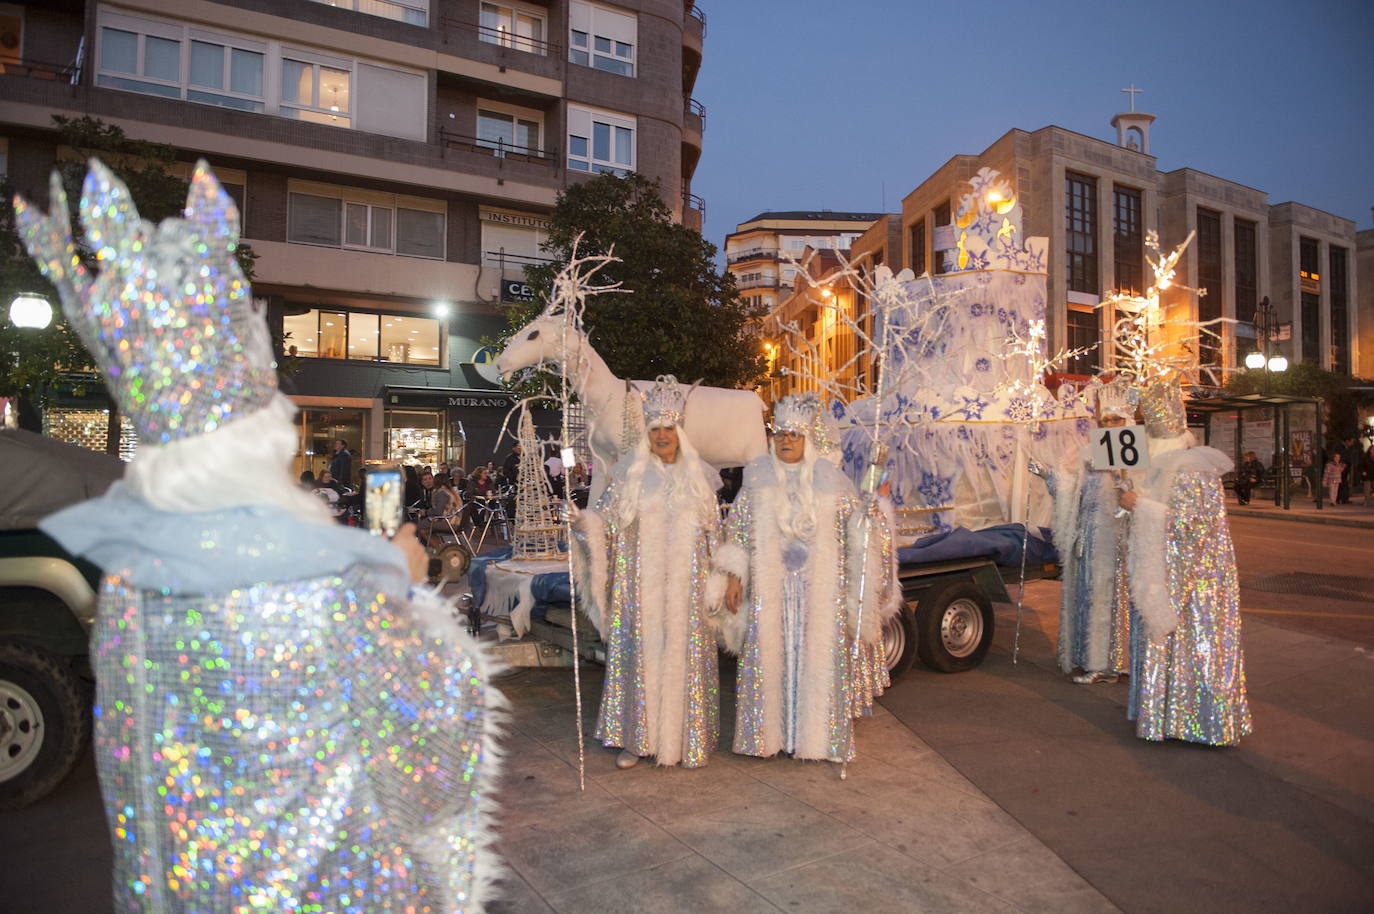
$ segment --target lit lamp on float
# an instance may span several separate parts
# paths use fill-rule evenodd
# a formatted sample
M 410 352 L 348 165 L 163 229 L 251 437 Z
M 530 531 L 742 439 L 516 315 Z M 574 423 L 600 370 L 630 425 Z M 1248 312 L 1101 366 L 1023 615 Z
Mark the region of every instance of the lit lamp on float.
M 9 310 L 9 319 L 15 327 L 34 329 L 44 329 L 51 323 L 53 312 L 50 303 L 43 297 L 27 293 L 21 293 L 12 300 Z

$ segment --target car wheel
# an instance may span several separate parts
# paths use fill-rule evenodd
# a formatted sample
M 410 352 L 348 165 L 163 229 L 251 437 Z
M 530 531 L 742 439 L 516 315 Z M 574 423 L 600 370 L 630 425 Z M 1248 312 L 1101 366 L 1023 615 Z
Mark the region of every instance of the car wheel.
M 934 670 L 947 673 L 962 672 L 978 666 L 990 647 L 993 635 L 994 619 L 991 604 L 980 588 L 967 581 L 956 581 L 932 588 L 921 596 L 917 610 L 917 627 L 919 631 L 918 654 L 923 663 Z
M 909 605 L 903 604 L 901 608 L 884 622 L 883 633 L 884 660 L 891 680 L 895 682 L 897 678 L 909 669 L 916 657 L 917 639 L 915 634 L 912 611 Z
M 54 790 L 71 771 L 89 739 L 91 724 L 90 705 L 85 688 L 66 661 L 20 643 L 0 643 L 0 809 L 9 810 L 29 805 Z

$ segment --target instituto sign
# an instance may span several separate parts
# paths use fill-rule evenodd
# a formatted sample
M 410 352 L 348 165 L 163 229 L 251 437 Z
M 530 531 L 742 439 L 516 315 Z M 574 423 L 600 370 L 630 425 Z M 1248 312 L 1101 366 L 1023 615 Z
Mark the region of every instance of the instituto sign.
M 536 229 L 547 232 L 551 230 L 551 223 L 549 217 L 532 214 L 509 212 L 480 208 L 479 214 L 482 221 L 511 226 Z

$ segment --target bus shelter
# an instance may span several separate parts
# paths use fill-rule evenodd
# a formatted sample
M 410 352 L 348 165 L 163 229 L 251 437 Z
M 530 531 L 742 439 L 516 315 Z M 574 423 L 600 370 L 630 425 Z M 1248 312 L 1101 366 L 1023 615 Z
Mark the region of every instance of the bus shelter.
M 1270 467 L 1274 472 L 1274 504 L 1288 510 L 1291 506 L 1293 481 L 1307 477 L 1318 509 L 1323 508 L 1323 489 L 1320 483 L 1320 451 L 1323 438 L 1324 400 L 1277 394 L 1254 393 L 1249 394 L 1189 400 L 1186 404 L 1190 425 L 1204 428 L 1204 443 L 1230 453 L 1239 467 L 1248 442 L 1255 443 L 1255 434 L 1247 434 L 1247 418 L 1262 410 L 1270 411 L 1272 427 L 1272 450 L 1270 456 Z M 1307 410 L 1311 411 L 1311 428 L 1294 429 L 1295 419 Z M 1309 471 L 1318 474 L 1316 478 L 1307 476 Z

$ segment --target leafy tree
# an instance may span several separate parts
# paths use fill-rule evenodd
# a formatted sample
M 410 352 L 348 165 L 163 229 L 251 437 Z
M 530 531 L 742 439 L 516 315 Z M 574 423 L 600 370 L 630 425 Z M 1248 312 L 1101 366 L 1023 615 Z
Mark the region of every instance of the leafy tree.
M 54 307 L 54 322 L 42 331 L 16 328 L 6 319 L 0 322 L 0 394 L 43 405 L 49 401 L 54 388 L 70 379 L 70 373 L 91 367 L 95 363 L 61 314 L 58 292 L 42 275 L 24 249 L 11 205 L 14 189 L 4 183 L 0 215 L 0 309 L 6 309 L 16 295 L 25 292 L 43 295 Z M 175 146 L 129 138 L 121 128 L 88 116 L 73 118 L 52 116 L 61 144 L 79 153 L 79 161 L 62 161 L 58 166 L 72 209 L 73 233 L 80 235 L 80 225 L 76 213 L 88 157 L 97 156 L 126 183 L 142 218 L 154 222 L 179 214 L 184 206 L 189 183 L 169 171 L 177 160 Z M 257 256 L 247 244 L 240 243 L 235 254 L 249 282 Z M 33 413 L 21 408 L 21 415 L 33 422 Z M 74 387 L 82 393 L 86 384 L 78 379 Z M 118 421 L 112 410 L 111 427 L 117 431 Z M 86 255 L 79 236 L 77 246 Z
M 588 299 L 584 320 L 593 345 L 617 376 L 649 380 L 661 374 L 674 374 L 684 383 L 699 380 L 710 386 L 747 387 L 754 383 L 765 367 L 750 322 L 762 316 L 761 308 L 749 306 L 739 296 L 732 274 L 718 272 L 714 263 L 717 248 L 695 231 L 673 221 L 656 182 L 634 173 L 622 178 L 607 173 L 567 189 L 559 197 L 552 215 L 550 235 L 543 248 L 555 261 L 526 268 L 527 280 L 536 288 L 538 301 L 546 300 L 554 276 L 570 259 L 579 234 L 578 255 L 613 253 L 619 259 L 595 274 L 597 284 L 620 283 L 628 292 L 602 294 Z M 542 302 L 515 306 L 508 314 L 510 334 L 540 312 Z
M 1351 389 L 1356 386 L 1370 386 L 1374 383 L 1325 369 L 1314 363 L 1302 361 L 1291 363 L 1287 371 L 1269 374 L 1269 391 L 1275 394 L 1322 398 L 1326 407 L 1328 431 L 1337 438 L 1357 433 L 1358 406 L 1365 392 Z M 1227 392 L 1232 395 L 1237 395 L 1263 392 L 1265 388 L 1265 370 L 1246 370 L 1234 372 L 1227 381 Z

